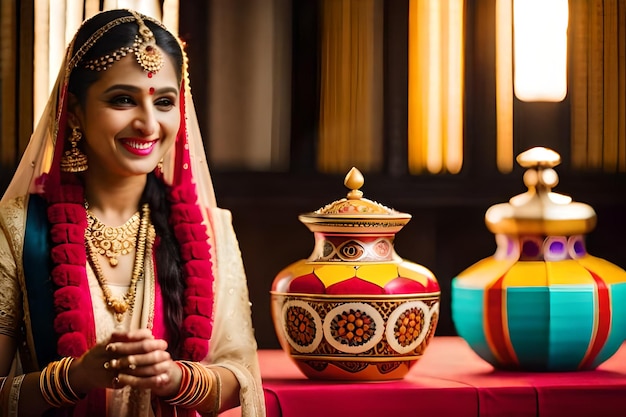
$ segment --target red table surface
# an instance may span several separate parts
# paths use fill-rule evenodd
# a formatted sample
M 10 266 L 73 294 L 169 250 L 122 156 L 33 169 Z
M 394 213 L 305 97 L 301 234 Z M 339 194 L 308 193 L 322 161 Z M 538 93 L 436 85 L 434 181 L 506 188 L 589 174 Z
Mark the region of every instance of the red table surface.
M 478 357 L 460 337 L 435 337 L 424 354 L 403 380 L 379 382 L 351 382 L 310 380 L 304 376 L 283 350 L 259 350 L 259 357 L 265 392 L 268 417 L 411 416 L 421 417 L 438 416 L 471 417 L 475 416 L 504 417 L 579 417 L 626 417 L 626 344 L 611 358 L 593 371 L 540 373 L 499 371 Z M 235 416 L 239 410 L 233 410 L 223 416 Z

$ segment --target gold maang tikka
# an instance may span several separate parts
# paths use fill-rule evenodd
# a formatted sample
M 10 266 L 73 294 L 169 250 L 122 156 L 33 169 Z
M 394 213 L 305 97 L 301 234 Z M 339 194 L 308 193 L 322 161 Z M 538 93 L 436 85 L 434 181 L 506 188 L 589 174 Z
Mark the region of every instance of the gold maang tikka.
M 131 10 L 129 12 L 133 14 L 139 27 L 137 36 L 136 35 L 132 46 L 125 46 L 101 57 L 93 59 L 85 63 L 85 68 L 97 71 L 103 71 L 109 68 L 113 64 L 130 53 L 134 53 L 137 61 L 144 70 L 147 71 L 149 76 L 157 72 L 162 68 L 164 61 L 162 53 L 158 50 L 153 32 L 147 26 L 139 14 Z

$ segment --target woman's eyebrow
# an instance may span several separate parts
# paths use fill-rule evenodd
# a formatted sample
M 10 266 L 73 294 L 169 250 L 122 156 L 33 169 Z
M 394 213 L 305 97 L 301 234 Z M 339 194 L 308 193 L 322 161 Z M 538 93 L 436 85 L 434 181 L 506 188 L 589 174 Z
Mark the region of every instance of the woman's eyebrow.
M 141 88 L 133 85 L 123 84 L 115 84 L 106 89 L 103 93 L 108 93 L 112 91 L 121 90 L 136 93 L 141 91 Z M 155 89 L 155 92 L 160 93 L 158 94 L 171 93 L 178 94 L 179 90 L 175 87 L 168 86 L 164 87 Z
M 123 90 L 131 92 L 139 92 L 141 89 L 139 87 L 131 85 L 125 84 L 116 84 L 111 86 L 104 91 L 106 93 L 117 90 Z

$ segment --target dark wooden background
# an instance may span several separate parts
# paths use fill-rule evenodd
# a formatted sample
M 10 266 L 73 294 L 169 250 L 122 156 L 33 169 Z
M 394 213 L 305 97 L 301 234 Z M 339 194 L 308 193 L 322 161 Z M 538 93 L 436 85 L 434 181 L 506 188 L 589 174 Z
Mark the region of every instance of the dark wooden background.
M 509 174 L 500 174 L 495 167 L 495 73 L 494 0 L 466 0 L 466 71 L 464 153 L 465 162 L 462 173 L 454 176 L 408 176 L 406 163 L 407 111 L 407 20 L 408 0 L 386 0 L 384 8 L 385 31 L 384 36 L 384 120 L 385 166 L 380 173 L 365 173 L 364 196 L 414 216 L 397 235 L 395 245 L 398 255 L 431 269 L 439 281 L 442 292 L 440 320 L 437 335 L 454 335 L 455 331 L 450 314 L 450 282 L 461 271 L 495 251 L 494 236 L 485 228 L 484 215 L 488 207 L 525 191 L 521 168 L 517 167 Z M 276 348 L 278 344 L 270 314 L 270 288 L 275 275 L 290 263 L 309 256 L 313 248 L 313 235 L 298 220 L 298 214 L 311 211 L 345 196 L 344 175 L 325 175 L 317 173 L 315 167 L 315 139 L 317 134 L 318 86 L 314 81 L 318 79 L 318 0 L 293 1 L 293 38 L 291 167 L 287 172 L 243 172 L 239 170 L 211 170 L 219 205 L 231 210 L 247 273 L 257 339 L 261 348 Z M 570 104 L 567 98 L 562 103 L 524 103 L 516 101 L 514 107 L 514 149 L 516 154 L 534 146 L 548 146 L 561 154 L 563 162 L 557 169 L 561 182 L 554 190 L 591 205 L 598 214 L 597 228 L 587 236 L 588 252 L 625 268 L 626 262 L 626 177 L 620 173 L 574 172 L 569 165 Z M 192 80 L 202 80 L 208 64 L 204 43 L 209 6 L 205 0 L 186 0 L 181 3 L 181 36 L 187 41 Z M 196 81 L 192 86 L 200 116 L 208 104 L 203 100 L 210 86 Z M 13 166 L 0 166 L 0 191 L 8 184 Z
M 484 214 L 488 208 L 526 190 L 519 166 L 511 174 L 501 175 L 495 167 L 495 41 L 493 20 L 495 4 L 493 0 L 466 0 L 466 90 L 465 161 L 462 174 L 454 176 L 409 176 L 406 169 L 407 105 L 407 21 L 408 0 L 385 1 L 385 70 L 384 137 L 386 149 L 386 163 L 383 173 L 365 175 L 364 193 L 366 197 L 412 215 L 412 220 L 397 234 L 395 245 L 398 255 L 428 267 L 439 280 L 442 292 L 440 320 L 437 335 L 456 335 L 450 312 L 450 285 L 452 278 L 477 261 L 493 254 L 495 247 L 494 237 L 485 227 Z M 232 211 L 248 276 L 258 342 L 261 347 L 278 347 L 270 313 L 270 288 L 275 275 L 291 262 L 308 257 L 313 249 L 313 235 L 298 220 L 298 214 L 311 211 L 345 196 L 342 175 L 321 175 L 315 172 L 314 164 L 317 111 L 317 85 L 310 81 L 317 79 L 317 1 L 293 2 L 293 55 L 292 168 L 288 173 L 249 173 L 212 171 L 219 205 Z M 557 169 L 561 182 L 554 190 L 591 205 L 598 215 L 598 226 L 586 239 L 590 253 L 626 268 L 626 180 L 623 174 L 573 172 L 569 166 L 570 104 L 567 97 L 562 103 L 524 103 L 516 100 L 514 107 L 515 137 L 514 147 L 516 154 L 534 146 L 548 146 L 561 154 L 563 162 Z

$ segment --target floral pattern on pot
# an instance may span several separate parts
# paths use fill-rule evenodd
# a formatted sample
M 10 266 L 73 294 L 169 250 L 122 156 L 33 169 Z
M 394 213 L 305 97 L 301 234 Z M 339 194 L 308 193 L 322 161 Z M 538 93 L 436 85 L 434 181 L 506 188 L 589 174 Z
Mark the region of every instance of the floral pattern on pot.
M 367 351 L 380 342 L 383 336 L 384 326 L 384 320 L 378 311 L 368 304 L 362 303 L 346 303 L 331 310 L 326 316 L 324 322 L 324 330 L 325 336 L 329 344 L 340 351 L 351 353 L 361 353 Z
M 313 352 L 318 346 L 324 334 L 321 332 L 322 324 L 319 314 L 307 303 L 299 300 L 290 300 L 283 305 L 282 314 L 284 321 L 285 338 L 294 350 L 303 353 L 308 353 Z
M 386 330 L 386 337 L 390 347 L 400 354 L 404 354 L 415 350 L 424 340 L 428 336 L 432 320 L 434 315 L 438 315 L 439 309 L 439 303 L 434 303 L 430 309 L 427 304 L 422 301 L 411 301 L 401 305 L 390 314 Z

